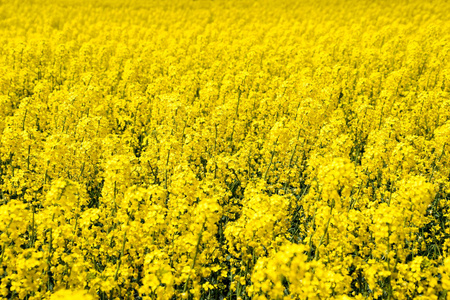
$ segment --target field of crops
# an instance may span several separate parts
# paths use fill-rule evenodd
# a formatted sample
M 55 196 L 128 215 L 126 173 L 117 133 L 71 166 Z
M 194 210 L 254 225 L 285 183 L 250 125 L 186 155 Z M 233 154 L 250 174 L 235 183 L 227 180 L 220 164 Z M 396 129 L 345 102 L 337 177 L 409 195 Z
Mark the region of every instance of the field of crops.
M 4 299 L 217 299 L 221 300 L 268 299 L 450 299 L 450 64 L 450 1 L 414 0 L 62 0 L 0 0 L 0 296 Z

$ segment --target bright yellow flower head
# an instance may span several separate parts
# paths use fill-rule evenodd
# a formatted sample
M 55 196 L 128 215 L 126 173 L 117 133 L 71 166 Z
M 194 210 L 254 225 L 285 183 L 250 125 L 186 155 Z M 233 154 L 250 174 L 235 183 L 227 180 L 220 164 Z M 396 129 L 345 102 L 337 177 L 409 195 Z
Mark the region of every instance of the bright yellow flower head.
M 50 299 L 53 300 L 92 300 L 95 298 L 94 297 L 83 290 L 60 290 L 56 292 L 51 295 Z

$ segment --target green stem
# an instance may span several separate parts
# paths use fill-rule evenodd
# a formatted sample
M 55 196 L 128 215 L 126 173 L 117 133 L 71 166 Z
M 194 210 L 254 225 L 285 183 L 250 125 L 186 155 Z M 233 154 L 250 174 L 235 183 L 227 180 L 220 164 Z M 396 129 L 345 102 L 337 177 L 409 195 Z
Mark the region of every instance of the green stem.
M 121 259 L 123 255 L 126 242 L 126 232 L 124 232 L 122 247 L 120 252 L 118 261 L 117 268 L 115 273 L 114 280 L 116 281 L 118 277 L 118 273 L 121 265 Z
M 191 270 L 193 270 L 195 266 L 195 265 L 198 255 L 200 245 L 203 232 L 205 227 L 206 222 L 206 218 L 205 220 L 200 231 L 198 235 L 197 243 L 194 256 L 193 261 L 191 265 Z M 191 273 L 189 273 L 189 274 L 183 289 L 183 293 L 185 293 L 187 291 L 187 287 L 190 280 Z

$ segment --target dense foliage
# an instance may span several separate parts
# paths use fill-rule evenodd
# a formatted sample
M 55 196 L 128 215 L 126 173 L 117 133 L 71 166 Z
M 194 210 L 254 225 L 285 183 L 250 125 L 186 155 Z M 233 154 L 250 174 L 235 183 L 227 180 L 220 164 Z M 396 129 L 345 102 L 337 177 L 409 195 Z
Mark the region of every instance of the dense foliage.
M 6 299 L 344 299 L 445 299 L 450 288 L 450 18 L 450 1 L 326 0 L 173 0 L 169 1 L 81 0 L 2 1 L 0 7 L 0 293 Z

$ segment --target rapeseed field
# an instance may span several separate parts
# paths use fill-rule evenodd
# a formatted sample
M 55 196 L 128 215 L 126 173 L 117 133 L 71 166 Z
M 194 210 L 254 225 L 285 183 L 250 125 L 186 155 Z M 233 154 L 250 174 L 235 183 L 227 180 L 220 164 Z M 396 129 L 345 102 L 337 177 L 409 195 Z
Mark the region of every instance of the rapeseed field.
M 0 5 L 0 296 L 4 299 L 206 299 L 233 300 L 256 299 L 450 299 L 450 2 L 445 0 L 133 0 L 1 0 Z

